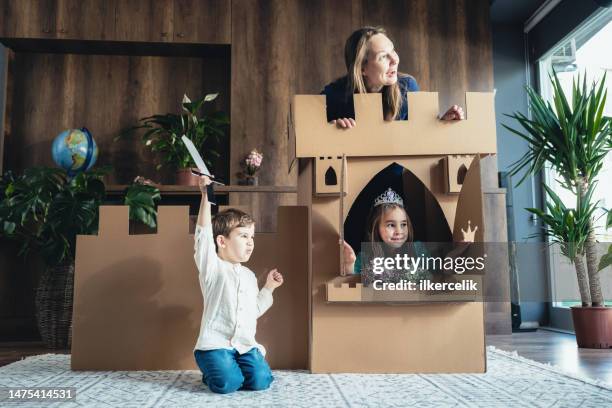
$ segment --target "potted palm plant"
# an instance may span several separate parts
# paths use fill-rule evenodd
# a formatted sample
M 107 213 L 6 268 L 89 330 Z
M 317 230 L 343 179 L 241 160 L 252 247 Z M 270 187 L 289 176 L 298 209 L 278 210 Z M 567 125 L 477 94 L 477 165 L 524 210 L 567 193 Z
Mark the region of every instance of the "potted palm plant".
M 70 178 L 65 171 L 57 168 L 38 167 L 26 169 L 20 177 L 8 172 L 1 177 L 0 185 L 0 237 L 16 241 L 21 245 L 20 255 L 26 256 L 31 252 L 35 252 L 41 256 L 46 265 L 36 289 L 35 304 L 37 323 L 43 341 L 51 348 L 64 348 L 70 345 L 70 331 L 72 316 L 74 265 L 77 235 L 96 234 L 98 227 L 99 205 L 103 202 L 105 195 L 105 186 L 101 179 L 107 171 L 89 171 Z M 159 200 L 159 189 L 134 183 L 127 188 L 125 204 L 130 205 L 130 217 L 154 228 L 156 216 L 155 202 Z
M 547 102 L 531 87 L 526 88 L 532 114 L 530 119 L 518 111 L 508 116 L 518 121 L 520 128 L 504 127 L 528 142 L 528 153 L 512 165 L 511 174 L 515 175 L 525 170 L 519 184 L 529 175 L 536 175 L 548 164 L 558 174 L 561 185 L 575 194 L 577 198 L 576 212 L 583 211 L 581 222 L 586 222 L 586 232 L 571 223 L 577 222 L 575 214 L 559 207 L 557 217 L 565 213 L 564 225 L 554 223 L 562 221 L 544 217 L 544 213 L 535 212 L 548 228 L 549 234 L 560 240 L 584 238 L 584 242 L 567 242 L 568 248 L 574 249 L 565 252 L 574 258 L 579 282 L 582 306 L 572 308 L 572 316 L 579 346 L 599 348 L 612 338 L 612 325 L 603 334 L 605 338 L 597 338 L 598 332 L 601 336 L 603 331 L 593 330 L 589 333 L 579 333 L 580 329 L 601 327 L 604 321 L 612 321 L 612 308 L 605 308 L 598 269 L 593 211 L 580 210 L 579 206 L 593 206 L 591 193 L 606 156 L 612 146 L 612 119 L 603 115 L 607 95 L 604 78 L 598 83 L 587 84 L 586 76 L 573 81 L 571 101 L 567 98 L 556 73 L 550 76 L 553 92 L 553 104 Z M 581 231 L 578 235 L 553 232 L 562 227 Z M 582 274 L 580 270 L 582 252 L 586 261 L 586 274 Z M 558 198 L 547 188 L 547 193 L 558 206 Z
M 159 114 L 146 117 L 140 119 L 141 124 L 128 129 L 115 139 L 134 134 L 139 129 L 145 130 L 142 136 L 142 142 L 154 152 L 158 153 L 161 161 L 157 166 L 157 171 L 163 166 L 168 166 L 176 170 L 176 183 L 182 185 L 198 185 L 198 178 L 191 175 L 190 168 L 195 165 L 188 151 L 181 140 L 181 135 L 186 135 L 194 144 L 209 168 L 214 168 L 213 161 L 219 158 L 220 154 L 217 150 L 218 144 L 225 135 L 229 124 L 229 120 L 226 114 L 218 111 L 208 114 L 201 113 L 207 103 L 214 101 L 219 94 L 208 94 L 193 102 L 185 94 L 181 104 L 181 113 L 177 114 L 173 113 Z

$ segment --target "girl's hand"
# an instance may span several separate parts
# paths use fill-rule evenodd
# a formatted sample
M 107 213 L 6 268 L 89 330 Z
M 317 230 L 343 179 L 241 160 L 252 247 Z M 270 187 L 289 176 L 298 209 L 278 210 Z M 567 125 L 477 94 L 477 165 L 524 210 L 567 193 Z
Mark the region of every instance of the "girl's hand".
M 453 105 L 452 107 L 447 110 L 447 112 L 440 117 L 440 120 L 447 121 L 455 121 L 464 120 L 465 118 L 464 112 L 462 108 L 463 107 L 461 107 L 457 105 Z
M 350 245 L 344 241 L 341 241 L 343 248 L 343 267 L 341 271 L 341 275 L 344 276 L 352 274 L 354 269 L 354 265 L 356 260 L 356 256 L 354 251 Z
M 335 124 L 337 128 L 347 129 L 355 127 L 356 125 L 355 119 L 351 118 L 339 118 L 335 120 L 333 120 L 329 123 L 334 124 Z
M 201 176 L 200 175 L 198 184 L 202 195 L 206 195 L 207 191 L 207 186 L 211 184 L 212 182 L 208 176 Z
M 266 283 L 264 286 L 265 287 L 272 290 L 282 285 L 284 281 L 282 274 L 276 269 L 273 269 L 268 273 Z

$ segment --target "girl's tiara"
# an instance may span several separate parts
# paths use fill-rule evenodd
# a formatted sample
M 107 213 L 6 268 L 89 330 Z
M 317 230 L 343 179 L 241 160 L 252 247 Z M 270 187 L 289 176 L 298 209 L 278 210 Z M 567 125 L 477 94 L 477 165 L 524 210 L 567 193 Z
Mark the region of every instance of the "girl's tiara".
M 374 204 L 375 207 L 379 205 L 386 204 L 395 204 L 399 205 L 403 207 L 403 200 L 399 194 L 398 194 L 389 187 L 387 190 L 376 198 Z

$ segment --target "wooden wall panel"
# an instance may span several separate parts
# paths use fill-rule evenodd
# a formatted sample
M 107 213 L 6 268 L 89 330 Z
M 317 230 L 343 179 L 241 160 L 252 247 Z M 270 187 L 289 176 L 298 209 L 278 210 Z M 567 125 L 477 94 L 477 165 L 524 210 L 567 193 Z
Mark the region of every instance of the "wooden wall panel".
M 293 94 L 298 76 L 296 62 L 299 52 L 296 25 L 298 18 L 298 3 L 279 0 L 235 0 L 232 4 L 232 58 L 231 155 L 230 171 L 232 183 L 237 182 L 237 174 L 241 171 L 240 162 L 251 149 L 256 148 L 264 152 L 264 160 L 259 182 L 263 185 L 296 185 L 296 176 L 288 172 L 286 127 L 290 99 Z M 267 194 L 230 194 L 230 205 L 248 205 L 255 216 L 258 231 L 274 230 L 276 209 L 280 205 L 297 203 L 294 196 Z
M 199 43 L 222 44 L 229 44 L 231 37 L 231 0 L 174 0 L 174 41 L 182 43 Z
M 174 5 L 173 0 L 117 0 L 117 9 L 115 21 L 115 38 L 124 41 L 142 41 L 165 42 L 173 40 L 173 9 Z
M 15 53 L 12 79 L 13 91 L 10 96 L 12 103 L 11 131 L 6 138 L 6 151 L 11 153 L 6 156 L 5 168 L 19 171 L 32 165 L 53 165 L 50 150 L 54 137 L 66 128 L 85 126 L 91 131 L 98 145 L 100 153 L 97 164 L 101 165 L 112 164 L 115 172 L 108 179 L 109 183 L 129 183 L 137 174 L 167 183 L 173 183 L 173 174 L 167 171 L 157 172 L 153 155 L 138 141 L 124 140 L 113 143 L 113 138 L 123 129 L 136 123 L 139 118 L 158 113 L 179 112 L 183 93 L 187 92 L 192 98 L 201 96 L 205 92 L 221 92 L 221 96 L 215 104 L 216 108 L 229 112 L 229 61 L 221 57 L 198 58 L 176 57 L 140 57 L 101 55 Z M 222 164 L 218 172 L 222 175 L 227 173 Z
M 439 91 L 441 111 L 455 103 L 465 106 L 464 95 L 465 91 L 488 91 L 493 89 L 493 79 L 489 11 L 488 0 L 415 0 L 407 1 L 385 0 L 364 1 L 363 25 L 379 25 L 385 27 L 393 40 L 400 57 L 400 70 L 414 76 L 422 91 Z
M 337 0 L 333 2 L 322 0 L 268 1 L 232 0 L 232 110 L 231 171 L 233 183 L 240 168 L 239 162 L 252 147 L 262 148 L 265 156 L 259 184 L 296 185 L 296 175 L 287 173 L 286 115 L 290 96 L 296 93 L 317 94 L 326 84 L 346 73 L 344 58 L 344 42 L 353 31 L 363 25 L 380 25 L 385 27 L 394 41 L 401 59 L 400 69 L 416 78 L 422 90 L 439 92 L 441 111 L 453 104 L 465 105 L 464 91 L 485 91 L 493 88 L 491 43 L 488 0 L 482 0 Z M 264 207 L 259 203 L 261 199 L 232 193 L 230 204 L 250 204 L 263 230 L 275 230 L 273 217 L 280 198 L 268 198 Z
M 295 22 L 300 34 L 296 46 L 299 51 L 295 63 L 296 76 L 295 93 L 310 94 L 318 94 L 326 84 L 346 73 L 344 58 L 344 45 L 346 38 L 357 27 L 362 26 L 362 6 L 360 1 L 356 0 L 337 2 L 323 0 L 299 1 L 300 10 L 299 19 Z
M 56 34 L 57 38 L 74 39 L 109 40 L 114 38 L 115 32 L 115 18 L 116 4 L 115 0 L 58 0 L 56 15 Z
M 2 0 L 0 5 L 2 6 L 0 21 L 3 23 L 0 26 L 0 31 L 3 37 L 25 37 L 50 38 L 55 36 L 55 21 L 57 0 Z

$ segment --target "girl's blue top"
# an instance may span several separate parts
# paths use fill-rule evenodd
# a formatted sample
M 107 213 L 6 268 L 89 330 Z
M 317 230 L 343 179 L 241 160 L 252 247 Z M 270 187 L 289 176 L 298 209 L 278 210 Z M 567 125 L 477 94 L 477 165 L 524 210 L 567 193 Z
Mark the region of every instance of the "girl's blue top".
M 340 118 L 355 118 L 353 99 L 353 95 L 347 93 L 348 81 L 348 77 L 344 76 L 325 86 L 321 94 L 326 94 L 327 114 L 327 120 L 329 121 Z M 415 79 L 410 76 L 399 76 L 398 81 L 402 96 L 402 104 L 399 112 L 395 120 L 408 120 L 408 106 L 406 93 L 419 91 L 418 85 Z

